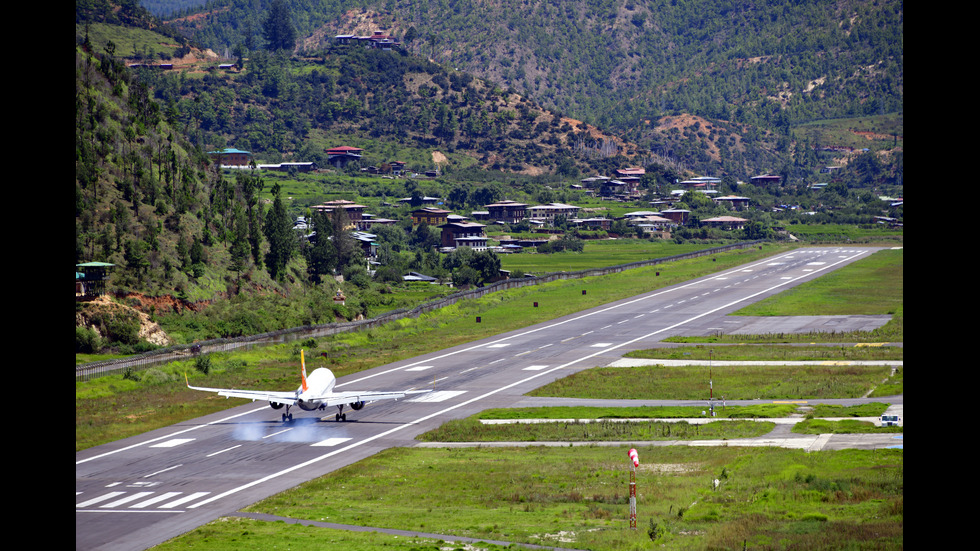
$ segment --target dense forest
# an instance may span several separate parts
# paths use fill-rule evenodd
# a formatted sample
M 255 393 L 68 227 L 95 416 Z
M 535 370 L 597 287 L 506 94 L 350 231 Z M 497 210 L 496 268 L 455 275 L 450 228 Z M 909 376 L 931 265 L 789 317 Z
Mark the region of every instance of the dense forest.
M 819 3 L 717 8 L 720 18 L 695 18 L 698 3 L 588 2 L 350 2 L 214 2 L 203 7 L 212 17 L 190 19 L 198 8 L 157 3 L 180 19 L 168 26 L 133 1 L 80 0 L 76 1 L 76 263 L 95 260 L 113 262 L 112 287 L 143 308 L 178 315 L 197 305 L 212 304 L 201 316 L 170 321 L 184 327 L 185 339 L 239 335 L 368 314 L 373 306 L 398 300 L 390 288 L 406 270 L 424 271 L 461 285 L 486 282 L 500 265 L 493 255 L 466 251 L 441 256 L 431 251 L 438 238 L 426 226 L 411 227 L 390 200 L 435 195 L 463 213 L 503 198 L 542 203 L 583 199 L 569 183 L 632 165 L 647 168 L 641 187 L 645 201 L 665 195 L 675 181 L 703 173 L 723 176 L 722 192 L 752 195 L 755 236 L 769 235 L 774 225 L 800 221 L 786 206 L 820 208 L 807 216 L 810 223 L 868 223 L 880 210 L 876 194 L 902 194 L 901 101 L 901 3 L 841 2 L 832 10 Z M 326 166 L 326 149 L 343 144 L 366 148 L 363 162 L 312 176 L 220 171 L 207 153 L 229 146 L 250 151 L 263 162 L 310 161 Z M 380 265 L 372 281 L 341 217 L 317 216 L 308 208 L 331 197 L 367 201 L 377 215 L 403 219 L 401 224 L 378 231 Z M 806 185 L 839 156 L 819 149 L 853 133 L 848 122 L 829 124 L 824 119 L 855 120 L 854 115 L 887 123 L 886 140 L 871 141 L 873 155 L 853 155 L 828 185 L 830 193 L 815 193 Z M 404 46 L 392 51 L 345 47 L 333 42 L 334 33 L 353 32 L 351 14 L 367 15 L 362 32 L 378 27 L 396 31 Z M 420 180 L 365 179 L 359 169 L 404 160 L 410 172 L 439 169 L 440 178 Z M 154 68 L 154 61 L 206 58 L 203 47 L 229 52 L 232 69 L 216 70 L 217 61 L 202 61 L 178 71 Z M 349 302 L 338 310 L 322 282 L 342 274 Z M 784 185 L 772 190 L 735 182 L 766 171 L 781 175 Z M 683 204 L 706 218 L 719 207 L 691 194 Z M 312 239 L 298 239 L 292 221 L 305 215 L 316 231 Z M 136 346 L 131 329 L 113 330 L 105 319 L 101 333 Z M 679 239 L 712 238 L 711 232 L 693 227 L 676 232 Z M 94 350 L 92 332 L 83 328 L 77 341 Z M 754 29 L 754 39 L 727 28 Z M 811 17 L 813 36 L 799 31 Z M 521 6 L 522 17 L 502 15 Z M 598 34 L 617 48 L 602 48 Z M 435 150 L 449 159 L 437 164 Z
M 867 0 L 742 3 L 729 0 L 562 0 L 502 0 L 494 2 L 431 0 L 288 0 L 297 35 L 296 52 L 316 51 L 337 34 L 360 32 L 369 34 L 375 27 L 400 37 L 411 52 L 531 96 L 548 109 L 594 124 L 636 142 L 649 137 L 643 131 L 650 120 L 666 115 L 684 113 L 758 127 L 783 127 L 811 120 L 879 114 L 903 110 L 903 2 L 899 0 Z M 202 10 L 209 18 L 174 21 L 175 25 L 200 43 L 216 50 L 246 46 L 251 50 L 261 46 L 261 16 L 269 3 L 249 0 L 210 0 Z

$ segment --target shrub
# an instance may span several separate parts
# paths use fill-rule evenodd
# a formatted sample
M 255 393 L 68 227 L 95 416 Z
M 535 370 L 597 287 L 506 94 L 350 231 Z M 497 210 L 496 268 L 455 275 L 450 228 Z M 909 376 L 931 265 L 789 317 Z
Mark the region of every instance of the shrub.
M 202 373 L 206 375 L 209 374 L 212 364 L 210 355 L 207 354 L 199 356 L 195 359 L 195 368 Z
M 76 326 L 76 353 L 95 353 L 102 349 L 102 339 L 94 330 L 86 327 Z

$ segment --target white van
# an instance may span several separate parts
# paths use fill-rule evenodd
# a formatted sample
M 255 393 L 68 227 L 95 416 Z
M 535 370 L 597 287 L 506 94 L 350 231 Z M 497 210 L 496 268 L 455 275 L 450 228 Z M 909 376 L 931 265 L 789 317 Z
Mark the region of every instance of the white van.
M 901 422 L 901 417 L 896 415 L 884 415 L 880 417 L 880 426 L 899 426 Z

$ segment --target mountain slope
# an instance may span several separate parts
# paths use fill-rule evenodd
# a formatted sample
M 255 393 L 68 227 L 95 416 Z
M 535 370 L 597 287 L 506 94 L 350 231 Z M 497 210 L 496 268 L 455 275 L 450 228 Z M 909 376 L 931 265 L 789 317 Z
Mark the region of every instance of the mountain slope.
M 516 90 L 551 109 L 621 134 L 635 130 L 640 138 L 643 122 L 663 115 L 684 113 L 758 126 L 791 124 L 808 120 L 901 111 L 903 100 L 903 2 L 899 0 L 846 0 L 832 3 L 817 1 L 790 3 L 774 0 L 747 4 L 728 0 L 677 1 L 673 0 L 571 0 L 558 3 L 542 0 L 384 1 L 377 0 L 308 2 L 292 0 L 293 17 L 299 36 L 320 38 L 301 40 L 300 50 L 308 52 L 321 48 L 337 34 L 383 30 L 400 37 L 417 36 L 405 44 L 413 52 Z M 244 44 L 243 29 L 257 29 L 264 14 L 243 0 L 223 1 L 228 10 L 183 29 L 210 47 Z

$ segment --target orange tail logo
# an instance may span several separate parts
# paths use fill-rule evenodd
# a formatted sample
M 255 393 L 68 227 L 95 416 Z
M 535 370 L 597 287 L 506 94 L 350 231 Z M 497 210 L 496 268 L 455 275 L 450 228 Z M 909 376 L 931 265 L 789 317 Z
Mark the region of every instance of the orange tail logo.
M 304 393 L 308 390 L 306 370 L 305 365 L 305 361 L 304 352 L 301 348 L 301 370 L 302 388 Z

